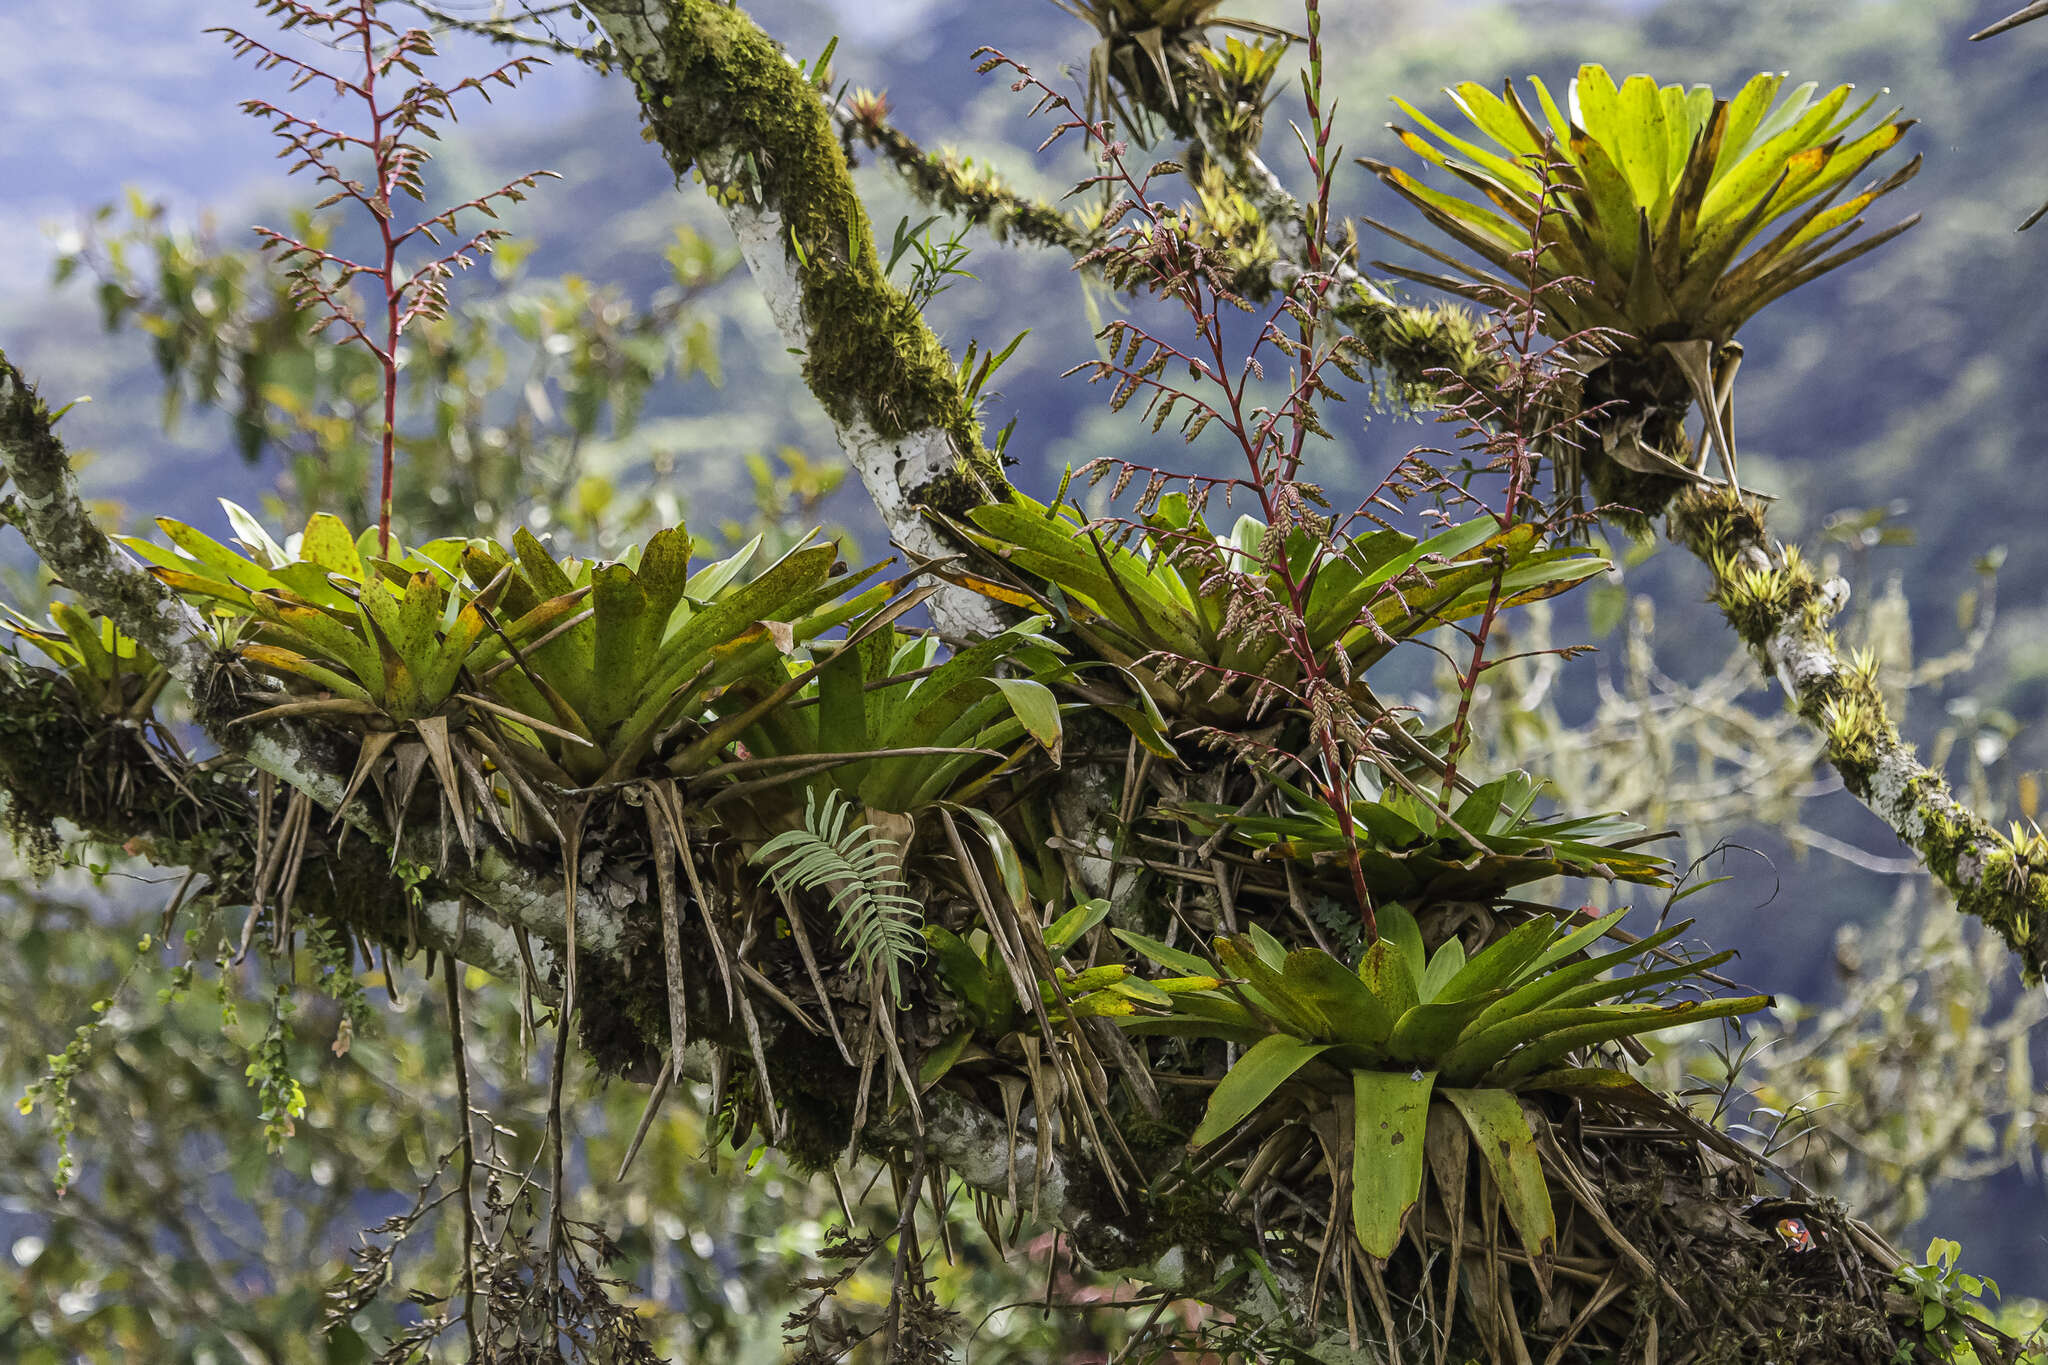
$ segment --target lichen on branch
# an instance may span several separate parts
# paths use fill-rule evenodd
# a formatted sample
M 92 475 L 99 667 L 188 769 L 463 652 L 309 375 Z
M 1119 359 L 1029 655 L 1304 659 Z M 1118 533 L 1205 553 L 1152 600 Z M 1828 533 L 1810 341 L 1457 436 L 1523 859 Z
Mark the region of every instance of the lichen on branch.
M 1887 712 L 1874 657 L 1844 655 L 1829 623 L 1848 598 L 1846 583 L 1825 579 L 1794 548 L 1775 544 L 1767 533 L 1761 504 L 1720 489 L 1687 491 L 1668 508 L 1667 529 L 1672 539 L 1693 552 L 1713 573 L 1712 599 L 1761 664 L 1780 681 L 1796 711 L 1822 734 L 1828 758 L 1850 791 L 1913 849 L 1932 874 L 1957 897 L 1959 911 L 1984 920 L 2014 951 L 2029 982 L 2039 982 L 2048 970 L 2048 860 L 2040 841 L 2009 838 L 1956 799 L 1944 777 L 1920 761 Z

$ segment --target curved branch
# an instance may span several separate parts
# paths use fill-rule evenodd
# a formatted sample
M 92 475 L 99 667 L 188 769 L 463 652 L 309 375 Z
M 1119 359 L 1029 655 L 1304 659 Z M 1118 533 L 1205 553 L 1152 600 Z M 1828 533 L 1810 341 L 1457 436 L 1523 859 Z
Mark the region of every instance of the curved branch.
M 95 839 L 130 849 L 161 866 L 187 867 L 208 876 L 207 896 L 223 904 L 243 904 L 251 894 L 259 816 L 245 789 L 221 769 L 180 771 L 176 777 L 127 745 L 119 761 L 94 765 L 109 780 L 84 788 L 65 780 L 62 755 L 108 755 L 108 739 L 133 732 L 81 708 L 62 675 L 0 657 L 0 816 L 13 828 L 63 819 Z M 1273 1276 L 1270 1284 L 1248 1261 L 1243 1250 L 1256 1245 L 1254 1231 L 1244 1226 L 1233 1245 L 1196 1242 L 1159 1232 L 1144 1207 L 1119 1209 L 1087 1166 L 1058 1149 L 1041 1159 L 1028 1121 L 1013 1136 L 1003 1119 L 959 1094 L 939 1089 L 924 1096 L 922 1142 L 928 1155 L 984 1194 L 1028 1200 L 1042 1225 L 1062 1230 L 1089 1267 L 1102 1274 L 1138 1273 L 1157 1286 L 1266 1323 L 1305 1321 L 1309 1289 L 1299 1268 L 1272 1254 L 1262 1258 Z M 513 982 L 525 977 L 518 940 L 503 923 L 447 897 L 409 905 L 407 889 L 382 852 L 360 838 L 340 842 L 315 836 L 297 882 L 296 910 L 398 948 L 429 948 Z M 906 1112 L 900 1110 L 869 1123 L 862 1145 L 883 1155 L 921 1141 Z M 703 1036 L 731 1021 L 696 1017 L 685 1073 L 701 1081 L 713 1074 Z M 763 1044 L 773 1048 L 784 1024 L 773 1017 L 762 1019 Z M 544 972 L 556 956 L 536 942 L 537 968 Z M 690 997 L 707 1004 L 715 994 L 701 981 Z M 659 1051 L 666 1038 L 648 1037 L 648 1048 Z M 545 997 L 546 981 L 526 978 Z M 95 799 L 117 789 L 119 801 Z
M 1767 533 L 1762 505 L 1722 490 L 1691 490 L 1668 508 L 1667 533 L 1707 565 L 1713 576 L 1712 598 L 1751 652 L 1778 679 L 1798 713 L 1822 734 L 1828 759 L 1853 794 L 1912 848 L 1931 873 L 1957 897 L 1959 911 L 1981 918 L 2015 953 L 2029 982 L 2041 981 L 2048 964 L 2048 852 L 2033 841 L 2022 847 L 1958 801 L 1943 777 L 1920 761 L 1887 712 L 1874 658 L 1845 658 L 1828 624 L 1849 597 L 1845 581 L 1821 578 L 1794 549 L 1777 544 Z
M 823 97 L 743 11 L 709 0 L 603 0 L 588 5 L 632 79 L 649 129 L 677 176 L 701 175 L 722 208 L 787 345 L 802 353 L 804 378 L 835 426 L 839 439 L 895 540 L 914 555 L 939 558 L 949 552 L 922 509 L 954 514 L 1008 494 L 998 459 L 987 450 L 952 358 L 925 322 L 918 307 L 888 281 Z M 933 600 L 933 616 L 948 633 L 991 632 L 1001 625 L 990 604 L 970 592 L 949 588 Z
M 926 204 L 989 231 L 999 242 L 1015 239 L 1063 251 L 1079 259 L 1096 249 L 1103 242 L 1049 202 L 1019 193 L 989 171 L 974 172 L 949 151 L 929 152 L 886 118 L 886 102 L 877 97 L 870 101 L 841 101 L 830 111 L 843 136 L 872 150 L 903 177 L 914 194 Z
M 843 134 L 875 151 L 900 174 L 913 194 L 928 206 L 990 230 L 1000 240 L 1018 240 L 1056 249 L 1082 263 L 1104 243 L 1046 203 L 1015 192 L 993 176 L 972 174 L 945 153 L 930 153 L 876 109 L 842 103 L 831 111 Z M 1346 261 L 1337 263 L 1333 277 L 1349 292 L 1334 307 L 1335 316 L 1364 344 L 1380 367 L 1403 388 L 1435 391 L 1446 371 L 1461 375 L 1482 372 L 1486 362 L 1477 345 L 1478 328 L 1465 309 L 1405 305 Z M 1228 183 L 1250 203 L 1271 234 L 1267 251 L 1237 272 L 1232 287 L 1246 300 L 1260 305 L 1293 288 L 1305 271 L 1307 229 L 1301 204 L 1269 166 L 1241 140 L 1203 134 L 1189 148 L 1222 170 Z M 1084 266 L 1099 277 L 1099 262 Z

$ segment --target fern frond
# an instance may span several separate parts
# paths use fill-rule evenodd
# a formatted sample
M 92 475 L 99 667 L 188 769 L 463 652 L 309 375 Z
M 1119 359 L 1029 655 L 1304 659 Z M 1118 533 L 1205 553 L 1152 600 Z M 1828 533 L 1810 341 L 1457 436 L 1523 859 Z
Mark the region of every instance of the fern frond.
M 894 875 L 896 843 L 876 834 L 866 821 L 848 826 L 852 804 L 835 789 L 818 804 L 813 793 L 807 797 L 803 828 L 778 834 L 760 847 L 749 861 L 767 866 L 767 875 L 778 892 L 829 890 L 829 906 L 837 920 L 837 938 L 843 949 L 868 972 L 885 974 L 893 1002 L 903 1004 L 900 970 L 925 954 L 921 910 L 904 883 Z

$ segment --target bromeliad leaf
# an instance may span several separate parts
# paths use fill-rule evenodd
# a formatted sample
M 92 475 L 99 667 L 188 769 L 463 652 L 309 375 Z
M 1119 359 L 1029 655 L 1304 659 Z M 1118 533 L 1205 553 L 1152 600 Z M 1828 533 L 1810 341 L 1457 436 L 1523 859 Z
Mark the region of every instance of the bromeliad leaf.
M 1517 1096 L 1505 1090 L 1445 1088 L 1439 1092 L 1459 1114 L 1488 1166 L 1511 1222 L 1546 1289 L 1551 1274 L 1548 1259 L 1556 1250 L 1555 1217 L 1534 1135 Z
M 1420 1196 L 1430 1096 L 1436 1073 L 1418 1070 L 1413 1072 L 1357 1071 L 1352 1076 L 1353 1131 L 1352 1204 L 1353 1231 L 1365 1253 L 1383 1262 L 1390 1257 L 1399 1240 L 1405 1218 Z
M 1252 1046 L 1221 1081 L 1213 1092 L 1203 1119 L 1190 1140 L 1190 1145 L 1200 1148 L 1233 1129 L 1268 1100 L 1276 1090 L 1310 1062 L 1330 1049 L 1331 1044 L 1309 1042 L 1282 1034 L 1272 1034 Z

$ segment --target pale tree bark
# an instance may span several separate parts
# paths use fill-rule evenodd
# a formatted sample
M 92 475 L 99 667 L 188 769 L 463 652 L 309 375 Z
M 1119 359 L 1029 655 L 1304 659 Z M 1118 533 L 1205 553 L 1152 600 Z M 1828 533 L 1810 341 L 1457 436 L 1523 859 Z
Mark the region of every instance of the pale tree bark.
M 950 552 L 922 509 L 956 512 L 1008 494 L 999 463 L 986 449 L 949 355 L 912 303 L 888 280 L 821 95 L 743 12 L 709 0 L 598 0 L 585 6 L 607 34 L 617 60 L 634 83 L 655 138 L 678 178 L 700 175 L 719 202 L 784 341 L 804 357 L 805 379 L 833 422 L 841 444 L 895 541 L 917 557 L 942 558 Z M 941 629 L 955 636 L 997 630 L 1001 622 L 985 598 L 950 587 L 933 600 L 933 614 Z

